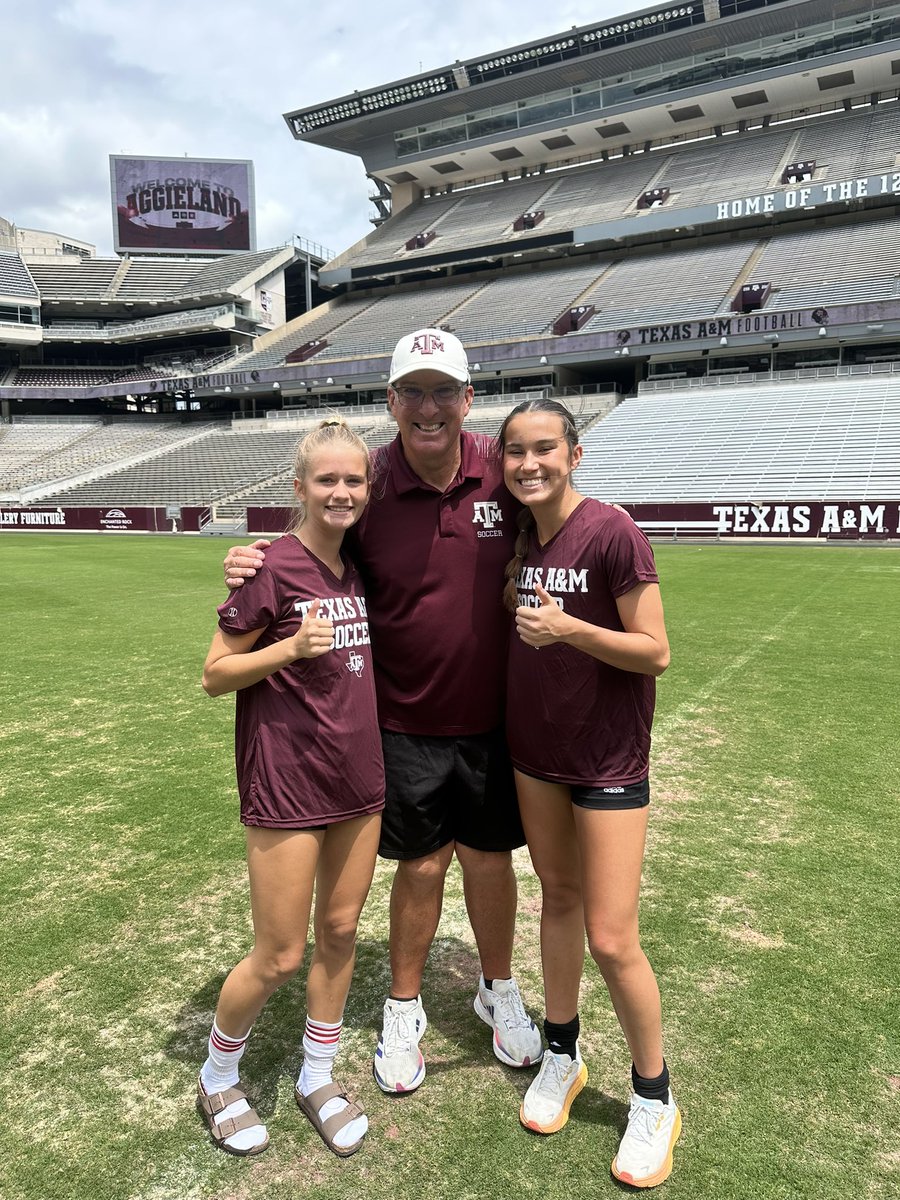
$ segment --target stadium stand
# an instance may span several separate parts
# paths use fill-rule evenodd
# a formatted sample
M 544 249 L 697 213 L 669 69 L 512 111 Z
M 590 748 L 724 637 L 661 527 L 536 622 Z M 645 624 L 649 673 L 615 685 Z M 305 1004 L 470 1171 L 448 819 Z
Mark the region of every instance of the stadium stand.
M 17 254 L 6 251 L 0 250 L 0 296 L 5 296 L 21 298 L 32 300 L 38 298 L 38 292 L 33 279 L 21 257 Z
M 839 179 L 865 171 L 891 170 L 895 167 L 900 134 L 900 112 L 890 111 L 852 112 L 839 118 L 819 118 L 806 128 L 794 124 L 740 135 L 708 136 L 698 145 L 661 145 L 608 163 L 552 169 L 537 180 L 503 182 L 447 197 L 425 198 L 371 235 L 363 248 L 333 262 L 336 267 L 351 259 L 354 266 L 412 260 L 417 255 L 432 257 L 439 246 L 443 253 L 522 237 L 510 227 L 514 217 L 531 209 L 545 211 L 538 229 L 543 236 L 634 214 L 640 195 L 651 188 L 669 188 L 666 204 L 669 209 L 689 208 L 708 199 L 711 180 L 722 180 L 734 194 L 770 189 L 788 191 L 780 179 L 782 168 L 793 160 L 814 160 L 817 179 Z M 408 251 L 405 241 L 424 230 L 433 230 L 441 241 Z
M 892 170 L 896 167 L 900 134 L 900 112 L 896 107 L 853 114 L 848 117 L 821 119 L 797 129 L 796 138 L 791 157 L 797 160 L 814 160 L 820 170 L 826 170 L 830 177 L 839 179 L 867 172 Z
M 40 497 L 42 502 L 106 506 L 110 505 L 207 504 L 287 469 L 291 463 L 297 435 L 290 431 L 231 432 L 207 431 L 191 439 L 188 445 L 176 447 L 165 454 L 124 468 L 87 483 L 46 493 Z
M 30 263 L 29 270 L 43 299 L 63 299 L 70 298 L 75 300 L 108 299 L 114 283 L 121 271 L 124 260 L 115 259 L 83 258 L 79 256 L 61 258 L 58 262 Z
M 186 427 L 179 424 L 155 424 L 147 422 L 104 424 L 96 422 L 90 424 L 36 425 L 18 423 L 10 426 L 0 449 L 0 493 L 10 494 L 41 485 L 44 491 L 54 481 L 67 480 L 90 471 L 98 472 L 138 458 L 147 460 L 177 444 L 192 440 L 215 427 L 211 425 Z
M 696 388 L 683 392 L 661 392 L 627 399 L 599 426 L 584 436 L 586 465 L 578 470 L 579 487 L 598 498 L 624 503 L 675 501 L 732 501 L 883 499 L 900 495 L 900 375 L 894 379 L 833 380 L 825 388 L 817 381 L 752 385 L 748 387 Z
M 896 414 L 900 408 L 900 88 L 900 5 L 861 0 L 710 0 L 702 5 L 653 8 L 286 114 L 295 138 L 358 155 L 376 187 L 372 234 L 315 266 L 294 246 L 211 259 L 132 257 L 99 259 L 86 252 L 33 259 L 0 249 L 0 468 L 8 495 L 34 495 L 46 470 L 44 500 L 59 505 L 212 505 L 217 520 L 239 522 L 246 507 L 283 506 L 291 500 L 290 453 L 299 430 L 327 409 L 340 408 L 373 447 L 394 436 L 383 398 L 391 348 L 400 335 L 425 324 L 454 331 L 468 346 L 477 400 L 466 427 L 493 433 L 511 404 L 524 395 L 555 395 L 574 405 L 597 470 L 580 481 L 593 493 L 628 503 L 668 504 L 756 499 L 898 499 Z M 13 464 L 11 432 L 52 411 L 108 424 L 60 432 L 60 445 Z M 125 411 L 166 416 L 171 441 L 146 450 L 103 430 Z M 263 321 L 261 290 L 295 270 L 308 299 Z
M 50 386 L 88 386 L 112 381 L 116 373 L 115 368 L 98 369 L 78 368 L 55 368 L 23 367 L 16 371 L 12 381 L 15 386 L 42 388 Z
M 777 288 L 766 307 L 774 309 L 789 309 L 820 305 L 847 304 L 900 298 L 900 243 L 895 226 L 889 221 L 874 221 L 869 223 L 783 235 L 773 239 L 766 245 L 755 266 L 757 277 L 771 281 Z
M 49 299 L 62 298 L 160 302 L 235 292 L 246 279 L 273 270 L 273 263 L 292 258 L 291 248 L 279 247 L 259 252 L 250 252 L 202 263 L 190 259 L 178 260 L 128 257 L 118 258 L 86 258 L 79 256 L 60 258 L 57 262 L 31 262 L 29 269 L 42 297 Z

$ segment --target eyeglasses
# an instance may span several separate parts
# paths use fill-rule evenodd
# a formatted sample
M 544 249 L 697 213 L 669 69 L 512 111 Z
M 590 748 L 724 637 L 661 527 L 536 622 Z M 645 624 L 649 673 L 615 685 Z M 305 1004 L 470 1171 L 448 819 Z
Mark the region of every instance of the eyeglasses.
M 407 407 L 420 407 L 424 402 L 427 396 L 431 397 L 436 405 L 442 407 L 449 407 L 454 405 L 459 401 L 461 393 L 466 385 L 459 384 L 455 385 L 441 385 L 431 389 L 426 389 L 411 385 L 400 385 L 393 388 L 401 404 Z

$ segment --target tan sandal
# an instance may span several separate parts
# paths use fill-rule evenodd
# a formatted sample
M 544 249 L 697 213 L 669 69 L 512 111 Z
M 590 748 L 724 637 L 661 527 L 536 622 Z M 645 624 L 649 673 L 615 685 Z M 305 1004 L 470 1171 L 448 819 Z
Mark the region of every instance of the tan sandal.
M 249 1156 L 263 1152 L 269 1145 L 268 1135 L 264 1142 L 246 1149 L 235 1148 L 226 1144 L 226 1139 L 240 1131 L 255 1125 L 264 1125 L 255 1109 L 251 1106 L 239 1079 L 236 1085 L 221 1092 L 213 1093 L 206 1093 L 198 1081 L 197 1107 L 204 1119 L 214 1143 L 224 1151 L 239 1156 Z M 215 1117 L 230 1105 L 243 1098 L 248 1104 L 248 1111 L 236 1117 L 216 1121 Z
M 365 1115 L 364 1110 L 347 1091 L 344 1085 L 337 1082 L 333 1082 L 316 1089 L 306 1097 L 295 1087 L 295 1098 L 297 1103 L 321 1137 L 327 1147 L 340 1157 L 348 1157 L 360 1149 L 365 1139 L 365 1134 L 356 1142 L 346 1147 L 336 1145 L 334 1139 L 337 1133 L 355 1119 Z M 333 1098 L 342 1098 L 346 1103 L 346 1108 L 322 1121 L 319 1116 L 319 1112 L 326 1103 Z

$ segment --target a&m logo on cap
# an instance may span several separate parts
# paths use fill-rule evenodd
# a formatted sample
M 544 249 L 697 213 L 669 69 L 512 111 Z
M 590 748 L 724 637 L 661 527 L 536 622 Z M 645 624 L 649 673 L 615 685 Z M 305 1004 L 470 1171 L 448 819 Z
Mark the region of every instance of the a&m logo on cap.
M 430 355 L 436 352 L 444 353 L 445 349 L 444 342 L 439 336 L 431 332 L 427 332 L 420 334 L 416 334 L 410 349 L 411 354 L 416 352 L 426 355 Z

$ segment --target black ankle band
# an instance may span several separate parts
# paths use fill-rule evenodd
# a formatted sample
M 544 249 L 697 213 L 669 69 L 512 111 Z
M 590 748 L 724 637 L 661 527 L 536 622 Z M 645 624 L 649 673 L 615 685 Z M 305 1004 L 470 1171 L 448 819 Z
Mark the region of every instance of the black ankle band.
M 580 1022 L 578 1013 L 567 1023 L 555 1023 L 544 1019 L 544 1034 L 551 1052 L 555 1054 L 565 1054 L 575 1059 L 577 1051 L 577 1041 L 580 1031 Z
M 632 1084 L 634 1092 L 641 1097 L 652 1100 L 660 1100 L 663 1104 L 668 1103 L 670 1079 L 668 1068 L 664 1060 L 663 1069 L 659 1076 L 652 1078 L 641 1077 L 632 1063 Z

